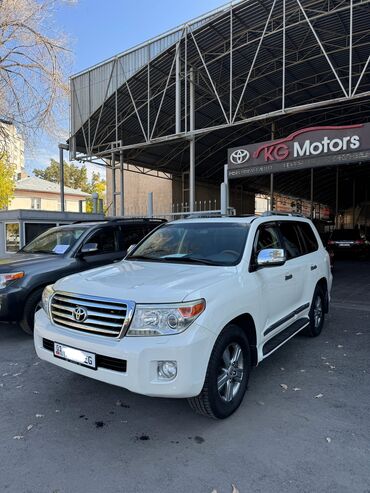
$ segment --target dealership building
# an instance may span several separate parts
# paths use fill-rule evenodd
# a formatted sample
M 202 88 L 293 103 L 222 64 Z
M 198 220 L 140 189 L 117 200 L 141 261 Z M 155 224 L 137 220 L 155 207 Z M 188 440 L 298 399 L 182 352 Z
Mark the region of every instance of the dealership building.
M 230 3 L 71 77 L 71 130 L 68 144 L 71 158 L 102 164 L 109 171 L 112 214 L 124 214 L 125 168 L 171 181 L 172 201 L 191 211 L 201 208 L 207 211 L 209 203 L 220 209 L 220 184 L 232 208 L 239 214 L 254 213 L 256 196 L 271 209 L 301 212 L 346 228 L 370 226 L 370 0 L 242 0 Z

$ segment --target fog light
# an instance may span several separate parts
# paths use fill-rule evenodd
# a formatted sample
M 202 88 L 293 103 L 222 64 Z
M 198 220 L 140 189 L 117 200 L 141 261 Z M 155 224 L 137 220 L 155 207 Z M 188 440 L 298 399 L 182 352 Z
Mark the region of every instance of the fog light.
M 175 361 L 158 361 L 158 365 L 157 369 L 158 375 L 159 378 L 164 379 L 171 380 L 175 378 L 177 374 L 177 362 Z

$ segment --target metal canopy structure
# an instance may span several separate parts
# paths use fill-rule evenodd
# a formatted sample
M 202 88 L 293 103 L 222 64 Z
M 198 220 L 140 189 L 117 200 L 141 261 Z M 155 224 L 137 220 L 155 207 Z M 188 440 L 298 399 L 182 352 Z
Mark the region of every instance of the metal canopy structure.
M 193 203 L 195 177 L 213 181 L 221 180 L 228 147 L 270 139 L 272 121 L 276 137 L 286 136 L 295 129 L 313 124 L 361 123 L 370 120 L 370 0 L 243 0 L 233 2 L 72 77 L 71 82 L 71 125 L 69 142 L 71 158 L 104 162 L 122 168 L 123 162 L 175 174 L 190 170 L 190 199 Z

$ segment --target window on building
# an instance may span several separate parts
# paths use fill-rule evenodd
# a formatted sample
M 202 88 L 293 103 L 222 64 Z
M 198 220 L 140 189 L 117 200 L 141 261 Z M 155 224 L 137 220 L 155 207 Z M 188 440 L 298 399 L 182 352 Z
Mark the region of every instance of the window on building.
M 31 209 L 41 210 L 41 198 L 37 197 L 38 198 L 31 198 Z
M 20 227 L 19 223 L 7 223 L 5 226 L 5 237 L 6 235 L 5 242 L 5 247 L 7 252 L 17 252 L 20 248 Z

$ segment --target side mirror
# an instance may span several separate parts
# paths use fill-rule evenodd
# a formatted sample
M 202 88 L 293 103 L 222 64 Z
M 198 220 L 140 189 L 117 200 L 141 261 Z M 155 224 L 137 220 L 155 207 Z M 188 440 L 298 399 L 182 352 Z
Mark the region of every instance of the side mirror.
M 128 255 L 133 251 L 136 246 L 136 244 L 133 244 L 129 246 L 127 250 L 127 255 Z
M 285 251 L 282 249 L 264 249 L 259 252 L 257 259 L 257 267 L 265 267 L 280 266 L 285 264 L 286 260 Z
M 80 251 L 80 255 L 92 254 L 98 251 L 98 244 L 96 243 L 87 243 L 83 245 Z

